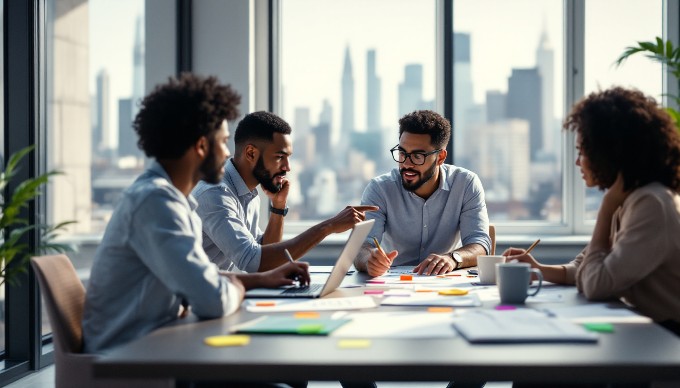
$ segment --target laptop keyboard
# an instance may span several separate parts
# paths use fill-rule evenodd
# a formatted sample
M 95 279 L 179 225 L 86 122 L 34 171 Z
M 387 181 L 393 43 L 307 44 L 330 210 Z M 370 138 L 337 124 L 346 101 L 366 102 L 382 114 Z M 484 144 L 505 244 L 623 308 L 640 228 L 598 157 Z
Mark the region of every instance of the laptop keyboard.
M 297 287 L 292 287 L 285 290 L 282 294 L 305 294 L 314 293 L 321 290 L 321 289 L 323 285 L 321 284 L 311 284 L 307 286 Z

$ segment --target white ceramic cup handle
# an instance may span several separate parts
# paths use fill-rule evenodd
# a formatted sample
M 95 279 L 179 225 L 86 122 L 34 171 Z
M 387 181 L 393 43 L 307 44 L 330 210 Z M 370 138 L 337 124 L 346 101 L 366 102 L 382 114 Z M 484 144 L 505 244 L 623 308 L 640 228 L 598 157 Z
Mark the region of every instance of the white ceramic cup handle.
M 536 274 L 538 278 L 538 285 L 536 289 L 533 293 L 529 294 L 529 296 L 535 296 L 540 290 L 542 285 L 543 277 L 541 271 L 538 269 L 534 268 L 529 271 Z

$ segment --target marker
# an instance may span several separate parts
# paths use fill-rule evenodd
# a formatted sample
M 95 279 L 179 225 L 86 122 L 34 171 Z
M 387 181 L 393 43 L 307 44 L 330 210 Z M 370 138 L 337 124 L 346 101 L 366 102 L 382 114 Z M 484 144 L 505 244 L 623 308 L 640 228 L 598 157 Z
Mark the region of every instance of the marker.
M 284 249 L 285 256 L 286 256 L 288 260 L 292 263 L 296 263 L 287 249 Z M 295 275 L 293 279 L 297 284 L 298 288 L 300 285 L 299 276 L 297 275 Z

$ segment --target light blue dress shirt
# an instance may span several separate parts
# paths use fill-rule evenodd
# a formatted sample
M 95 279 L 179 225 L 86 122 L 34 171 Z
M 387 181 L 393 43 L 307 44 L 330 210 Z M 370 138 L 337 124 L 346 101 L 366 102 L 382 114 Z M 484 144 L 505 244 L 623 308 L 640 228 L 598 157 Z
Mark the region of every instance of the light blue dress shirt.
M 257 189 L 249 190 L 233 163 L 233 159 L 229 159 L 225 165 L 225 173 L 221 183 L 214 185 L 200 181 L 192 193 L 198 203 L 197 213 L 201 217 L 203 225 L 203 247 L 209 258 L 223 270 L 234 271 L 257 272 L 259 268 L 261 259 L 261 243 L 264 232 L 258 227 L 260 212 L 260 200 Z
M 439 171 L 440 184 L 433 194 L 426 200 L 403 188 L 401 176 L 398 169 L 372 179 L 363 193 L 362 204 L 379 206 L 379 211 L 366 213 L 366 219 L 375 219 L 375 223 L 357 260 L 365 260 L 369 254 L 368 247 L 373 248 L 372 238 L 376 237 L 386 251 L 398 250 L 398 255 L 393 265 L 416 265 L 431 254 L 448 253 L 461 246 L 476 243 L 481 245 L 488 253 L 490 250 L 489 223 L 482 185 L 478 177 L 470 171 L 453 165 L 442 164 Z
M 192 313 L 201 318 L 215 318 L 234 312 L 240 305 L 241 291 L 225 277 L 219 275 L 217 267 L 209 261 L 202 248 L 200 236 L 201 222 L 195 211 L 196 204 L 192 196 L 186 197 L 171 183 L 167 174 L 160 164 L 154 163 L 126 190 L 108 225 L 102 241 L 96 252 L 87 289 L 83 323 L 84 349 L 86 353 L 100 353 L 130 341 L 178 318 L 179 307 L 182 299 L 188 300 Z

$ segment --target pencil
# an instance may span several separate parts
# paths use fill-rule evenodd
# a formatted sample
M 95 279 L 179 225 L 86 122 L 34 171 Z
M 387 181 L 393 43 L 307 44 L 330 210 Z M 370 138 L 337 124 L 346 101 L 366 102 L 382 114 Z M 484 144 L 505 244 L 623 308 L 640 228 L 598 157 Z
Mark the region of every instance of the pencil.
M 529 253 L 537 246 L 540 241 L 540 239 L 537 239 L 524 253 L 524 254 L 528 254 Z
M 285 255 L 290 262 L 293 263 L 295 262 L 291 255 L 287 249 L 284 249 L 284 251 Z
M 378 238 L 373 237 L 373 240 L 375 245 L 379 252 L 386 256 L 385 252 L 384 251 L 381 247 L 377 239 Z

